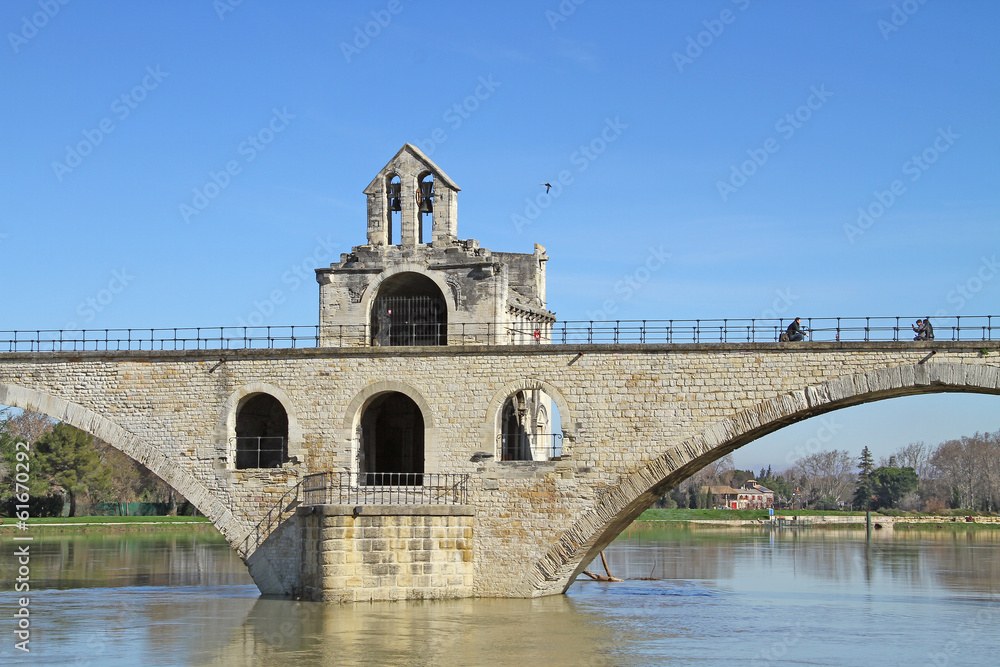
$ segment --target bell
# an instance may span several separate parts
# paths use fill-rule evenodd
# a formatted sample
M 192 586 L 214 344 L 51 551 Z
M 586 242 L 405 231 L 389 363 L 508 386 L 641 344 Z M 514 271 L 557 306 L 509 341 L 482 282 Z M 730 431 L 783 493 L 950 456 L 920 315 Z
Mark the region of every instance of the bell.
M 429 198 L 425 198 L 420 201 L 419 206 L 419 212 L 424 213 L 433 213 L 432 200 Z
M 401 211 L 401 200 L 397 197 L 393 197 L 390 201 L 390 205 L 389 210 L 392 211 Z

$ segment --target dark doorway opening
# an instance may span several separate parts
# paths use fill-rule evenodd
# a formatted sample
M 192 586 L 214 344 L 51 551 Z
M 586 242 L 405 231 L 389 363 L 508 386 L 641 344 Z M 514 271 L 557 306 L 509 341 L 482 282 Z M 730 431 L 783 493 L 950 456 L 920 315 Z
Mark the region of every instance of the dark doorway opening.
M 414 401 L 402 393 L 393 392 L 380 395 L 371 402 L 362 415 L 360 430 L 359 475 L 362 484 L 373 485 L 393 484 L 402 485 L 422 485 L 424 469 L 424 421 L 419 408 Z
M 281 403 L 272 395 L 260 393 L 253 395 L 246 399 L 238 410 L 236 421 L 236 469 L 261 468 L 276 468 L 288 461 L 287 448 L 288 424 L 287 414 Z
M 403 273 L 386 280 L 380 288 L 373 304 L 370 317 L 372 345 L 389 346 L 447 345 L 447 305 L 439 288 L 430 278 L 414 273 Z

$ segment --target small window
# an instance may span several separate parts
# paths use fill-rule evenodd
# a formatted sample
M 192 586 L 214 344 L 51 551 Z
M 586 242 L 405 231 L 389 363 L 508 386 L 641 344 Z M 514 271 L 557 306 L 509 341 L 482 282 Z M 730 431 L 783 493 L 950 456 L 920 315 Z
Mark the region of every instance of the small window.
M 515 393 L 505 402 L 500 414 L 500 432 L 498 436 L 498 453 L 501 461 L 545 461 L 557 458 L 562 455 L 562 433 L 557 410 L 550 396 L 540 389 L 526 389 Z
M 288 424 L 287 413 L 279 401 L 271 395 L 260 393 L 247 398 L 237 412 L 235 445 L 237 469 L 268 468 L 276 468 L 288 461 L 287 448 Z

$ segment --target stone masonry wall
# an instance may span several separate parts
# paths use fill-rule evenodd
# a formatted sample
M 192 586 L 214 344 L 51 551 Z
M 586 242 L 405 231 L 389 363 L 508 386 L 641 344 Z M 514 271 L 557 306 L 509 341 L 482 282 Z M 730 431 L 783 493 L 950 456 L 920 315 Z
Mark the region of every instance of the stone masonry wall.
M 327 602 L 383 601 L 387 600 L 460 598 L 473 596 L 473 540 L 474 508 L 467 506 L 364 506 L 358 515 L 353 507 L 330 505 L 300 509 L 298 517 L 304 524 L 302 568 L 303 598 Z
M 532 596 L 563 591 L 584 559 L 609 540 L 658 493 L 731 450 L 780 427 L 837 408 L 883 398 L 939 391 L 1000 392 L 999 343 L 936 341 L 932 343 L 846 343 L 643 345 L 543 345 L 535 346 L 144 352 L 0 353 L 0 404 L 36 409 L 95 433 L 150 467 L 208 514 L 236 546 L 286 492 L 310 472 L 353 470 L 356 463 L 356 426 L 366 403 L 384 391 L 401 391 L 418 403 L 425 421 L 425 472 L 471 474 L 469 504 L 475 507 L 472 590 L 478 596 Z M 495 453 L 497 415 L 505 399 L 520 388 L 541 386 L 560 410 L 565 436 L 562 460 L 527 464 L 499 462 L 476 452 Z M 289 414 L 291 462 L 278 470 L 234 471 L 230 430 L 237 398 L 263 388 L 277 395 Z

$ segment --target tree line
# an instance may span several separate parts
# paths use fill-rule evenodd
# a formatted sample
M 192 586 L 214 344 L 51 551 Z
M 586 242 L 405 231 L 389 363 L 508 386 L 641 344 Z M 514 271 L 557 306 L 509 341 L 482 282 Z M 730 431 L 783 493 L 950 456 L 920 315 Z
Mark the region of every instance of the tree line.
M 179 499 L 172 488 L 143 466 L 108 444 L 73 426 L 55 421 L 42 414 L 29 411 L 13 414 L 9 408 L 0 411 L 0 516 L 14 516 L 14 480 L 17 472 L 25 469 L 16 467 L 16 443 L 23 442 L 31 444 L 28 462 L 29 514 L 33 516 L 84 516 L 92 514 L 98 503 L 165 503 L 169 513 L 176 513 Z
M 782 508 L 833 510 L 865 510 L 894 509 L 935 513 L 951 510 L 1000 512 L 1000 430 L 990 433 L 976 433 L 930 446 L 922 442 L 908 444 L 887 457 L 874 461 L 868 446 L 864 447 L 860 456 L 853 456 L 846 450 L 821 451 L 799 459 L 788 469 L 775 473 L 770 466 L 758 472 L 736 469 L 731 454 L 717 460 L 675 488 L 658 502 L 659 507 L 710 507 L 713 499 L 703 491 L 703 487 L 720 485 L 737 488 L 752 478 L 775 493 L 775 507 Z

